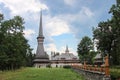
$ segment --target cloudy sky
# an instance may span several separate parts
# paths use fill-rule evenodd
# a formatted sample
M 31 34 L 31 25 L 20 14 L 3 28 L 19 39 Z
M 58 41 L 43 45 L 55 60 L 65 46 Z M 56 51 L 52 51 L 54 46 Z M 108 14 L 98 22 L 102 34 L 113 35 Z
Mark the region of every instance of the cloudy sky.
M 72 52 L 76 54 L 77 46 L 80 41 L 84 36 L 88 36 L 92 38 L 92 27 L 96 27 L 97 25 L 100 21 L 104 21 L 110 18 L 111 16 L 108 12 L 113 3 L 114 4 L 115 4 L 115 0 L 0 0 L 0 13 L 2 13 L 4 14 L 4 18 L 7 19 L 14 18 L 12 17 L 18 15 L 23 17 L 25 22 L 24 27 L 25 25 L 25 31 L 24 29 L 25 36 L 29 41 L 29 43 L 34 50 L 33 51 L 35 54 L 37 46 L 37 42 L 36 38 L 38 35 L 40 10 L 42 9 L 43 15 L 43 28 L 45 39 L 45 43 L 44 41 L 45 46 L 44 46 L 49 55 L 51 51 L 62 52 L 64 52 L 65 48 L 65 47 L 67 44 L 71 52 Z

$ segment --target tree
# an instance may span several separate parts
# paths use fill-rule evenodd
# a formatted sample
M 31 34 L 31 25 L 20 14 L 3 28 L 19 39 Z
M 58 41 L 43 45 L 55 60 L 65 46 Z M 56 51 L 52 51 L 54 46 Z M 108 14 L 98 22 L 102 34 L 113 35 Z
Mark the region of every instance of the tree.
M 85 36 L 85 38 L 84 36 L 78 45 L 78 48 L 77 49 L 78 55 L 81 60 L 82 61 L 86 60 L 87 61 L 90 59 L 89 56 L 91 50 L 93 50 L 93 43 L 91 39 L 87 36 Z
M 27 63 L 26 64 L 27 66 L 32 67 L 33 65 L 33 61 L 35 57 L 35 54 L 32 54 L 32 50 L 34 49 L 29 49 L 28 51 L 27 49 L 27 52 L 26 56 L 27 54 L 26 59 Z
M 108 12 L 111 13 L 113 15 L 111 20 L 112 30 L 114 37 L 113 35 L 114 39 L 113 44 L 112 54 L 111 54 L 113 59 L 113 63 L 116 65 L 120 65 L 120 0 L 116 0 L 117 3 L 111 7 L 110 11 Z
M 5 53 L 4 48 L 5 48 L 3 44 L 2 46 L 3 42 L 2 44 L 3 40 L 4 37 L 2 32 L 1 29 L 2 26 L 1 26 L 3 19 L 3 14 L 0 14 L 0 69 L 3 70 L 4 68 L 4 64 L 6 64 L 8 60 L 8 57 Z
M 0 31 L 0 38 L 1 36 L 0 41 L 0 64 L 3 64 L 1 65 L 0 65 L 0 69 L 4 70 L 7 69 L 14 69 L 18 68 L 22 66 L 26 66 L 27 60 L 26 60 L 27 58 L 27 54 L 26 56 L 27 50 L 28 50 L 32 51 L 29 49 L 31 49 L 28 43 L 28 40 L 25 39 L 23 31 L 24 29 L 23 23 L 24 25 L 24 20 L 19 16 L 15 16 L 14 18 L 9 20 L 5 20 L 1 22 Z
M 3 14 L 0 13 L 0 23 L 3 19 Z
M 110 21 L 109 20 L 105 22 L 101 22 L 99 23 L 97 28 L 95 29 L 93 29 L 93 34 L 94 40 L 95 38 L 97 40 L 96 45 L 97 43 L 97 49 L 102 51 L 104 54 L 105 56 L 105 53 L 109 53 L 109 55 L 110 55 L 112 47 L 113 38 L 113 34 L 112 34 Z
M 117 0 L 117 4 L 112 6 L 109 12 L 110 13 L 113 15 L 111 19 L 104 22 L 100 22 L 98 25 L 98 27 L 93 29 L 93 35 L 94 39 L 98 40 L 97 45 L 98 50 L 102 51 L 104 54 L 103 53 L 104 57 L 107 53 L 109 56 L 109 60 L 111 61 L 112 59 L 113 63 L 113 64 L 118 65 L 120 64 L 120 60 L 119 62 L 120 56 L 120 44 L 119 46 L 120 42 L 120 16 L 119 18 L 120 14 L 120 1 L 118 0 Z

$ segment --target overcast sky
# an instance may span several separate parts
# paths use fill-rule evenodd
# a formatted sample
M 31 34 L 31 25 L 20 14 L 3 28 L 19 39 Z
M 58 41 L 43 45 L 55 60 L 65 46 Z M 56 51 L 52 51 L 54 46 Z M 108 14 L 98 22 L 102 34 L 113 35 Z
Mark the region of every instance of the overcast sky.
M 72 52 L 76 54 L 77 48 L 77 46 L 80 41 L 84 36 L 88 36 L 92 38 L 92 27 L 96 27 L 99 22 L 101 21 L 105 21 L 110 18 L 111 18 L 111 16 L 108 12 L 113 3 L 114 4 L 115 4 L 115 0 L 0 0 L 0 13 L 2 13 L 4 14 L 4 18 L 7 19 L 14 18 L 12 17 L 18 15 L 23 17 L 25 22 L 24 27 L 25 25 L 25 31 L 24 29 L 25 36 L 29 41 L 29 43 L 34 50 L 33 51 L 35 54 L 37 46 L 37 42 L 36 38 L 38 35 L 39 23 L 40 11 L 42 8 L 43 16 L 43 30 L 45 39 L 44 44 L 45 50 L 49 55 L 51 51 L 62 52 L 66 51 L 65 50 L 66 45 L 68 45 L 70 52 Z

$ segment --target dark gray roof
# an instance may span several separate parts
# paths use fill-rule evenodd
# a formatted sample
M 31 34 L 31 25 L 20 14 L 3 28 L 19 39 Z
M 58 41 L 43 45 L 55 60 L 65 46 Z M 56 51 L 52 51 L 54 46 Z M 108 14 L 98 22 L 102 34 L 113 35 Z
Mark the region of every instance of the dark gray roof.
M 54 60 L 60 60 L 64 58 L 66 60 L 73 60 L 75 57 L 77 61 L 79 58 L 71 53 L 63 53 L 60 55 L 56 56 L 51 59 Z
M 67 45 L 66 48 L 65 53 L 60 54 L 62 55 L 58 55 L 50 58 L 52 59 L 50 60 L 63 60 L 61 59 L 70 60 L 74 60 L 72 59 L 77 60 L 79 60 L 79 58 L 71 53 L 69 53 L 69 50 Z
M 38 63 L 47 63 L 51 61 L 48 59 L 39 59 L 37 58 L 32 61 L 35 63 L 37 62 Z
M 101 54 L 100 53 L 96 55 L 95 58 L 96 59 L 102 58 Z
M 48 58 L 49 57 L 47 53 L 44 51 L 44 48 L 42 44 L 38 44 L 36 53 L 36 57 L 43 58 Z

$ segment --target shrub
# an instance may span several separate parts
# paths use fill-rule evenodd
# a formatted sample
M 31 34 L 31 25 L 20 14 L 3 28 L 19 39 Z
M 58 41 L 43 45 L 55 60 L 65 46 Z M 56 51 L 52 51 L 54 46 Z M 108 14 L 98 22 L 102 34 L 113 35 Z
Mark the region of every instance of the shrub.
M 47 65 L 47 68 L 52 68 L 51 65 Z
M 120 71 L 119 67 L 113 67 L 115 68 L 111 68 L 110 71 L 111 78 L 112 80 L 116 80 L 120 78 Z
M 64 66 L 63 67 L 63 68 L 68 69 L 72 68 L 70 67 L 72 66 L 66 65 Z

